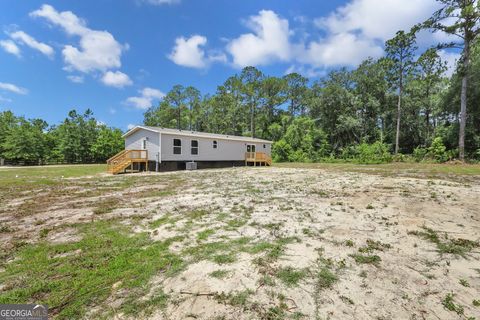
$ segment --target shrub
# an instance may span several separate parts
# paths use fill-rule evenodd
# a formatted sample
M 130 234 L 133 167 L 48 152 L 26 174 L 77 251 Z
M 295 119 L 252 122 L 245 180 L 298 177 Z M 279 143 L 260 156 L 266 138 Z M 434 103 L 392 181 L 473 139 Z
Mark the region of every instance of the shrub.
M 414 158 L 416 162 L 420 162 L 424 160 L 428 152 L 428 149 L 423 147 L 418 147 L 414 149 L 413 154 L 413 158 Z
M 341 158 L 348 160 L 352 160 L 359 163 L 366 164 L 375 164 L 388 162 L 392 162 L 392 155 L 390 154 L 388 145 L 385 144 L 379 141 L 372 144 L 362 143 L 356 146 L 350 146 L 343 149 L 341 154 Z
M 447 154 L 445 145 L 443 143 L 442 138 L 438 137 L 436 137 L 433 141 L 431 146 L 428 149 L 428 157 L 437 162 L 446 162 L 448 159 L 448 154 Z

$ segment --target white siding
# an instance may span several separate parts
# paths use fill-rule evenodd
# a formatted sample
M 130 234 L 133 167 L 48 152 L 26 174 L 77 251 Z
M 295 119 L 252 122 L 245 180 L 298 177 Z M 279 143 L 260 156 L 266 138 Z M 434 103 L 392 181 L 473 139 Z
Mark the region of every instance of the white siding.
M 134 132 L 125 138 L 125 150 L 142 150 L 142 141 L 147 138 L 146 145 L 146 149 L 148 152 L 148 160 L 155 161 L 159 150 L 159 133 L 147 130 L 141 129 L 135 132 Z
M 255 143 L 240 141 L 221 139 L 198 137 L 192 137 L 170 134 L 162 133 L 161 149 L 162 161 L 240 161 L 245 160 L 246 144 L 256 144 L 256 152 L 264 152 L 270 155 L 271 153 L 271 144 L 259 142 Z M 181 155 L 173 154 L 173 139 L 180 139 L 182 142 L 182 151 Z M 198 155 L 191 155 L 191 140 L 197 140 L 199 146 L 198 151 Z M 213 141 L 217 141 L 217 149 L 213 148 Z

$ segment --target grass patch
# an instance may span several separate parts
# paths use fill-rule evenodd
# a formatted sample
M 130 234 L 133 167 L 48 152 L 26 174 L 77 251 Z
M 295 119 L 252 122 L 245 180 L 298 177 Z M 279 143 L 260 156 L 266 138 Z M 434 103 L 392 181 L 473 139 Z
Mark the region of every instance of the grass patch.
M 218 270 L 216 270 L 208 274 L 210 275 L 208 276 L 219 279 L 223 279 L 227 277 L 230 273 L 230 271 L 222 269 Z
M 237 258 L 236 259 L 236 254 L 232 253 L 227 253 L 229 254 L 223 254 L 215 255 L 212 260 L 216 263 L 219 264 L 227 264 L 235 262 Z
M 278 269 L 275 275 L 278 279 L 287 286 L 289 287 L 293 287 L 298 285 L 300 281 L 306 277 L 307 275 L 307 271 L 305 270 L 296 269 L 292 267 L 288 266 L 283 268 Z
M 317 285 L 319 289 L 323 290 L 324 289 L 331 288 L 334 283 L 338 280 L 337 276 L 328 268 L 323 266 L 317 274 L 316 280 L 316 285 Z
M 455 304 L 454 299 L 454 294 L 452 293 L 448 293 L 442 301 L 442 304 L 447 310 L 455 312 L 459 315 L 463 315 L 464 314 L 464 310 L 463 306 L 462 306 Z
M 370 255 L 354 254 L 349 255 L 354 259 L 356 263 L 361 264 L 372 264 L 378 266 L 379 262 L 380 264 L 381 258 L 377 255 Z
M 215 300 L 219 302 L 220 303 L 228 304 L 232 306 L 239 307 L 244 307 L 248 304 L 250 295 L 254 293 L 252 290 L 247 290 L 236 292 L 225 293 L 223 292 L 219 293 L 214 296 Z
M 61 183 L 63 178 L 75 178 L 85 176 L 97 175 L 100 173 L 106 172 L 107 168 L 106 164 L 94 164 L 92 165 L 69 165 L 55 166 L 23 167 L 19 167 L 0 170 L 0 181 L 2 181 L 2 185 L 0 187 L 0 191 L 5 190 L 11 187 L 15 187 L 20 186 L 25 189 L 29 189 L 36 186 L 46 186 L 55 185 Z
M 116 198 L 107 198 L 100 201 L 97 206 L 93 211 L 94 214 L 98 215 L 105 214 L 111 212 L 116 208 L 117 208 L 121 201 L 120 199 Z
M 383 251 L 386 249 L 392 248 L 391 247 L 391 245 L 370 239 L 367 239 L 366 242 L 366 246 L 361 247 L 357 250 L 361 253 L 370 253 L 374 251 Z
M 475 248 L 480 247 L 479 242 L 469 240 L 460 238 L 456 239 L 449 239 L 447 234 L 444 235 L 443 238 L 439 236 L 438 232 L 430 228 L 423 226 L 423 231 L 409 231 L 408 234 L 415 235 L 420 237 L 433 243 L 437 245 L 437 251 L 442 255 L 447 253 L 464 257 Z
M 159 227 L 165 224 L 172 224 L 179 220 L 179 218 L 175 218 L 171 216 L 172 215 L 167 213 L 162 217 L 158 219 L 151 222 L 149 227 L 154 229 Z
M 205 243 L 201 243 L 195 246 L 189 247 L 184 249 L 183 253 L 191 256 L 193 261 L 196 262 L 203 260 L 209 260 L 220 264 L 229 263 L 236 261 L 236 256 L 239 252 L 243 251 L 247 251 L 247 246 L 251 239 L 247 237 L 237 238 L 239 239 L 230 240 L 226 240 Z
M 151 277 L 161 272 L 166 276 L 174 275 L 183 268 L 184 264 L 181 258 L 169 251 L 169 246 L 175 239 L 159 242 L 151 241 L 147 233 L 133 234 L 129 228 L 106 221 L 100 221 L 78 226 L 83 236 L 81 241 L 75 243 L 53 244 L 42 242 L 35 245 L 27 245 L 20 249 L 14 261 L 5 265 L 5 271 L 0 273 L 0 282 L 5 284 L 4 290 L 0 295 L 0 304 L 25 303 L 39 303 L 48 305 L 51 315 L 59 319 L 83 318 L 90 305 L 101 306 L 116 289 L 126 289 L 128 294 L 120 310 L 127 313 L 152 305 L 162 304 L 166 298 L 163 294 L 152 296 L 152 300 L 139 302 L 148 292 L 148 284 Z M 110 308 L 99 308 L 104 311 Z
M 215 230 L 211 229 L 207 229 L 203 231 L 202 231 L 197 234 L 197 239 L 200 240 L 205 240 L 210 236 L 214 234 L 215 234 Z

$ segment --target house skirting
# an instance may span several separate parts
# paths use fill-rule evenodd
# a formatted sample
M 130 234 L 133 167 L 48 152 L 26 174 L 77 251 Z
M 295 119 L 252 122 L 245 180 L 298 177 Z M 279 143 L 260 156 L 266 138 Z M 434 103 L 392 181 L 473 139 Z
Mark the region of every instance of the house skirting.
M 197 169 L 220 168 L 236 167 L 245 166 L 245 161 L 195 161 L 197 164 Z M 186 170 L 186 161 L 163 161 L 160 163 L 158 163 L 158 171 L 162 172 L 169 171 Z M 157 161 L 148 161 L 148 167 L 149 171 L 156 171 L 157 165 Z

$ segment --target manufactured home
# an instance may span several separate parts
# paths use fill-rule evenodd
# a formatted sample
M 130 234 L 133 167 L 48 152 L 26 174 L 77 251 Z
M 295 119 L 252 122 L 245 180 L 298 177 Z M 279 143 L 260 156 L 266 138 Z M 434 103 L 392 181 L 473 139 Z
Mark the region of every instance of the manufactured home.
M 107 161 L 109 172 L 114 174 L 128 171 L 166 171 L 192 169 L 215 168 L 251 165 L 259 165 L 270 166 L 272 141 L 248 137 L 207 133 L 148 126 L 136 126 L 124 134 L 125 144 L 125 149 Z

